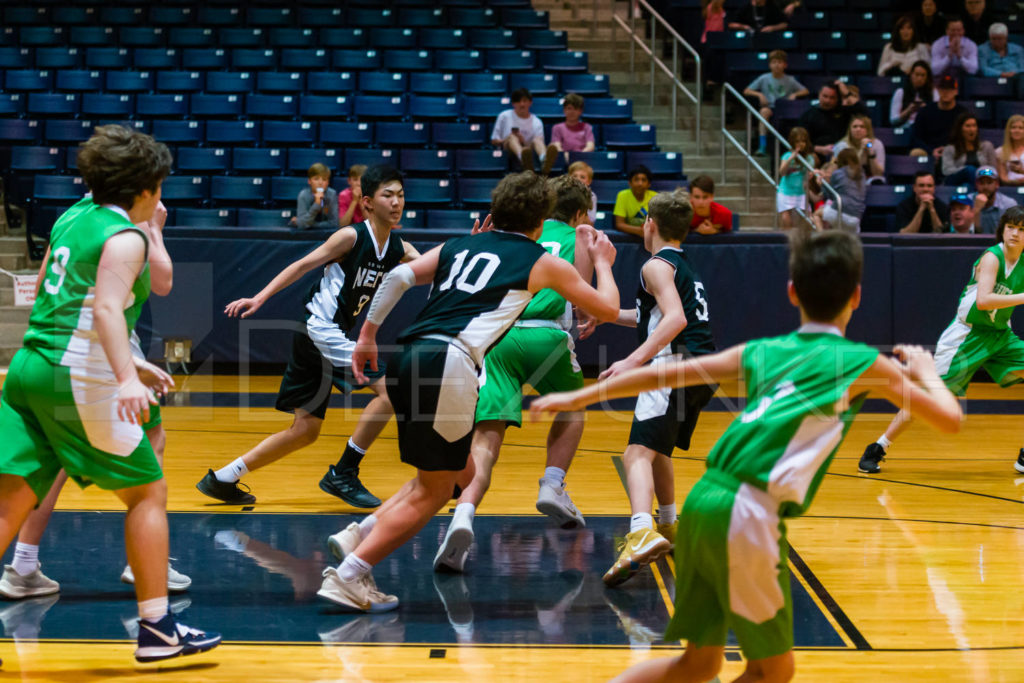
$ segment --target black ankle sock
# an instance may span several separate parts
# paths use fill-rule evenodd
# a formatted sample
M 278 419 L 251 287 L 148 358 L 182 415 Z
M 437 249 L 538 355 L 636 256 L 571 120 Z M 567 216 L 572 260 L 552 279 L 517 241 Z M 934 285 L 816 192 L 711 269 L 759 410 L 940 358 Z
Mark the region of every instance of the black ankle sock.
M 335 467 L 336 470 L 349 469 L 358 467 L 365 454 L 356 450 L 349 445 L 347 445 L 341 457 Z

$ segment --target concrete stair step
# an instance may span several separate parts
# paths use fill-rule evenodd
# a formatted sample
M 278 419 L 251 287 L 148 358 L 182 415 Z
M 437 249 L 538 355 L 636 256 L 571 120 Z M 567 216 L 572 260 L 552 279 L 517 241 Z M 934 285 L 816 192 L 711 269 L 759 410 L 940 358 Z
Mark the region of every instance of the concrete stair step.
M 17 346 L 6 347 L 4 346 L 0 346 L 0 367 L 8 367 L 15 354 L 21 348 L 20 344 Z
M 25 254 L 27 250 L 25 237 L 21 236 L 4 236 L 0 238 L 0 254 Z
M 32 308 L 27 306 L 0 305 L 0 319 L 7 323 L 22 324 L 27 327 Z
M 28 260 L 26 256 L 22 254 L 4 253 L 0 253 L 0 268 L 10 271 L 23 270 L 28 266 Z
M 16 322 L 7 322 L 5 318 L 4 322 L 0 322 L 0 347 L 7 347 L 20 346 L 24 335 L 28 327 L 27 318 L 24 323 Z
M 0 306 L 13 306 L 14 300 L 14 290 L 10 283 L 10 279 L 6 278 L 8 282 L 5 284 L 0 284 Z

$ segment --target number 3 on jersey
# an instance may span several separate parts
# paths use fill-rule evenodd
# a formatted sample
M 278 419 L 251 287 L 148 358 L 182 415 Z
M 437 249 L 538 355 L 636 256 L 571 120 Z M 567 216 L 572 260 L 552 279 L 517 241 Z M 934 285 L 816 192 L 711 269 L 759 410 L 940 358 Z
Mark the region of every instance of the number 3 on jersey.
M 468 254 L 468 250 L 463 250 L 456 254 L 449 276 L 439 287 L 440 292 L 450 289 L 453 283 L 456 289 L 470 294 L 474 294 L 484 288 L 500 265 L 500 259 L 497 255 L 486 252 L 477 253 L 470 259 L 468 263 L 464 263 Z M 482 269 L 475 277 L 473 282 L 469 282 L 469 277 L 477 270 L 476 266 L 482 261 L 486 262 Z
M 695 293 L 695 297 L 700 306 L 696 311 L 696 316 L 698 320 L 705 322 L 709 322 L 709 314 L 708 305 L 704 295 L 704 288 L 702 282 L 695 282 L 694 285 Z
M 57 278 L 56 283 L 51 283 L 49 276 L 45 279 L 43 284 L 46 292 L 51 295 L 56 295 L 60 291 L 67 273 L 66 267 L 71 253 L 69 248 L 65 246 L 60 246 L 53 252 L 49 271 Z

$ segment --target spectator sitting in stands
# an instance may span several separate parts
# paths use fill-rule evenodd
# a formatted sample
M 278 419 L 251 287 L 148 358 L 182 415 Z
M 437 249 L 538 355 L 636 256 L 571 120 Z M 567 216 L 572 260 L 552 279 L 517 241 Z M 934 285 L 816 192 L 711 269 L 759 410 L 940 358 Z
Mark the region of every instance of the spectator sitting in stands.
M 796 159 L 803 158 L 813 169 L 816 165 L 816 160 L 807 130 L 798 126 L 791 129 L 787 139 L 793 150 L 785 152 L 782 156 L 779 168 L 779 182 L 777 194 L 777 211 L 780 215 L 780 225 L 785 231 L 793 227 L 796 210 L 807 212 L 806 182 L 808 168 Z
M 769 62 L 770 72 L 759 76 L 742 92 L 746 96 L 756 98 L 760 106 L 760 113 L 765 119 L 770 120 L 773 114 L 773 108 L 777 100 L 784 98 L 792 100 L 809 94 L 808 89 L 791 76 L 784 73 L 787 66 L 787 53 L 782 50 L 775 50 L 769 53 Z M 759 145 L 756 152 L 757 156 L 765 156 L 767 152 L 767 139 L 766 130 L 763 124 L 759 122 Z
M 658 193 L 650 190 L 650 180 L 651 174 L 647 167 L 640 165 L 631 169 L 628 173 L 629 188 L 623 190 L 618 193 L 613 211 L 615 218 L 615 228 L 629 234 L 642 237 L 644 233 L 642 227 L 646 219 L 650 199 Z
M 950 205 L 950 232 L 957 234 L 973 234 L 975 231 L 975 212 L 973 206 L 973 200 L 967 194 L 956 194 L 951 198 Z
M 569 165 L 567 172 L 571 176 L 581 181 L 589 188 L 591 188 L 593 177 L 593 170 L 591 166 L 582 161 L 576 161 Z M 598 201 L 595 193 L 591 190 L 591 206 L 588 212 L 588 221 L 591 226 L 595 225 Z
M 555 125 L 552 130 L 551 145 L 558 151 L 567 153 L 571 151 L 584 152 L 594 151 L 595 145 L 593 130 L 590 124 L 580 120 L 584 107 L 584 98 L 577 94 L 571 92 L 565 96 L 563 103 L 564 122 Z
M 963 21 L 958 17 L 950 17 L 947 22 L 945 36 L 935 41 L 932 45 L 932 70 L 935 75 L 948 75 L 959 77 L 968 74 L 975 74 L 978 70 L 978 48 L 976 43 L 964 35 L 964 28 Z
M 841 229 L 848 232 L 860 232 L 860 221 L 866 206 L 866 182 L 858 154 L 853 149 L 846 149 L 836 155 L 834 162 L 820 172 L 840 197 L 841 201 L 841 214 L 830 198 L 812 215 L 818 230 L 831 229 Z
M 736 14 L 734 21 L 729 22 L 728 27 L 734 30 L 744 30 L 751 33 L 760 32 L 770 32 L 783 30 L 789 25 L 786 16 L 774 3 L 767 0 L 750 0 L 750 4 L 747 5 Z
M 976 191 L 972 196 L 975 219 L 975 232 L 982 234 L 995 234 L 1001 216 L 1007 209 L 1018 204 L 1013 199 L 999 192 L 999 181 L 996 169 L 991 166 L 982 166 L 977 171 L 975 182 Z
M 534 171 L 534 155 L 544 160 L 542 174 L 548 175 L 555 160 L 556 148 L 552 145 L 544 147 L 544 130 L 542 121 L 530 112 L 532 104 L 532 96 L 528 89 L 520 88 L 512 92 L 511 97 L 512 109 L 501 112 L 497 118 L 492 133 L 492 145 L 502 147 L 508 154 L 521 163 L 523 170 Z
M 944 177 L 943 185 L 952 186 L 972 183 L 979 168 L 983 166 L 991 168 L 994 175 L 997 158 L 994 147 L 990 141 L 979 139 L 979 130 L 977 118 L 973 114 L 965 113 L 958 117 L 952 129 L 951 142 L 943 148 L 941 159 L 941 170 Z
M 890 122 L 893 127 L 901 127 L 908 124 L 912 124 L 916 119 L 918 111 L 931 102 L 938 101 L 939 95 L 934 86 L 930 63 L 922 60 L 914 63 L 907 79 L 907 84 L 897 89 L 894 93 L 890 108 Z
M 337 229 L 339 225 L 338 219 L 337 192 L 329 187 L 331 172 L 323 163 L 314 163 L 308 170 L 308 181 L 309 187 L 301 190 L 297 198 L 296 219 L 296 226 L 300 229 Z
M 338 204 L 339 224 L 343 227 L 364 222 L 366 217 L 362 214 L 361 201 L 361 178 L 368 167 L 364 165 L 359 164 L 349 167 L 347 180 L 349 187 L 338 194 Z
M 932 44 L 945 35 L 947 21 L 944 15 L 938 11 L 935 0 L 922 0 L 919 11 L 914 16 L 915 29 L 918 37 L 923 43 Z
M 1024 185 L 1024 115 L 1015 114 L 1008 119 L 1005 130 L 1003 145 L 996 149 L 997 161 L 997 167 L 1001 184 L 1011 186 L 1017 186 Z
M 1005 23 L 993 23 L 989 29 L 989 40 L 979 46 L 978 57 L 980 74 L 986 77 L 998 77 L 1011 78 L 1024 71 L 1024 47 L 1008 41 L 1008 29 Z
M 732 212 L 722 205 L 714 201 L 715 183 L 709 175 L 701 175 L 690 182 L 690 201 L 694 211 L 690 229 L 702 235 L 712 235 L 732 231 L 733 216 Z
M 947 75 L 939 78 L 937 86 L 939 97 L 938 101 L 925 105 L 918 113 L 911 132 L 911 155 L 926 155 L 930 152 L 935 160 L 942 156 L 944 147 L 950 142 L 952 126 L 959 116 L 968 113 L 967 109 L 957 103 L 958 84 L 955 78 Z
M 724 7 L 724 0 L 702 0 L 702 15 L 704 19 L 704 29 L 701 36 L 701 44 L 707 43 L 707 34 L 713 32 L 723 32 L 725 29 L 725 21 L 726 13 Z
M 847 134 L 833 146 L 833 155 L 837 155 L 844 149 L 851 149 L 858 154 L 866 174 L 867 182 L 872 183 L 885 183 L 885 145 L 875 137 L 870 117 L 859 114 L 852 117 Z
M 908 16 L 903 16 L 897 20 L 892 40 L 884 46 L 877 72 L 879 76 L 909 74 L 914 65 L 921 60 L 930 60 L 931 54 L 929 46 L 920 41 L 915 31 L 913 19 Z
M 821 85 L 818 96 L 818 105 L 811 108 L 802 115 L 798 125 L 808 130 L 816 154 L 824 158 L 832 157 L 834 144 L 846 134 L 851 117 L 855 114 L 868 114 L 862 103 L 857 100 L 850 105 L 841 104 L 840 98 L 846 99 L 851 90 L 841 80 Z
M 987 5 L 986 0 L 964 0 L 964 9 L 963 20 L 965 35 L 979 46 L 991 37 L 990 27 L 994 24 L 1003 20 L 1002 16 Z
M 949 221 L 949 207 L 935 196 L 935 177 L 930 171 L 922 170 L 914 174 L 913 195 L 906 198 L 898 204 L 895 210 L 895 221 L 900 233 L 941 233 L 946 231 L 946 226 Z

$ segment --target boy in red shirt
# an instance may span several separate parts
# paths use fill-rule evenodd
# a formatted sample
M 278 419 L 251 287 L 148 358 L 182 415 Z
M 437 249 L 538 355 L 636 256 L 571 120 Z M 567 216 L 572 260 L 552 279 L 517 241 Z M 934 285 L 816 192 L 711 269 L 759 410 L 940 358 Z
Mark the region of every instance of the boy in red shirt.
M 702 175 L 690 182 L 690 200 L 694 213 L 691 225 L 691 230 L 703 235 L 712 235 L 731 231 L 733 223 L 732 212 L 721 204 L 714 202 L 714 182 L 710 176 Z

